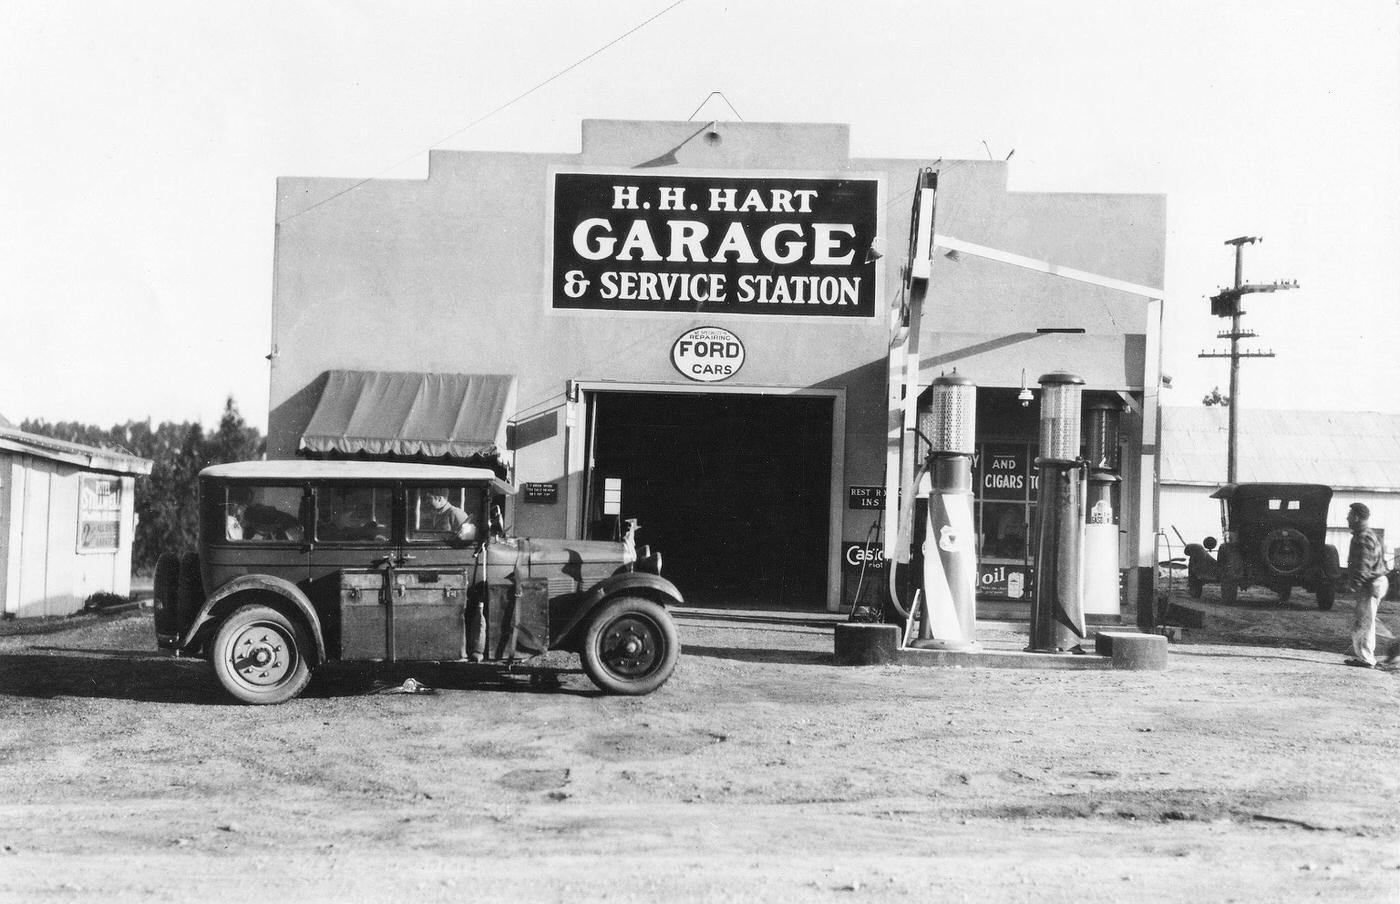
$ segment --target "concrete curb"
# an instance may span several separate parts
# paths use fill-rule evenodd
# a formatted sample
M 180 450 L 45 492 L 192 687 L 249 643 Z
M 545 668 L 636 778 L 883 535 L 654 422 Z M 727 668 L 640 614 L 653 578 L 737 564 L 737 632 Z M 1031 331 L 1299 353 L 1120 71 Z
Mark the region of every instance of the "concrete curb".
M 872 623 L 839 623 L 835 626 L 834 637 L 835 657 L 837 664 L 852 665 L 870 665 L 894 663 L 900 652 L 900 629 L 896 625 Z
M 1093 653 L 1050 654 L 1001 649 L 984 649 L 961 651 L 900 647 L 900 630 L 897 625 L 879 624 L 842 623 L 835 626 L 835 660 L 837 664 L 854 666 L 891 664 L 953 668 L 986 668 L 1080 670 L 1159 670 L 1167 668 L 1167 639 L 1160 635 L 1122 631 L 1096 632 Z

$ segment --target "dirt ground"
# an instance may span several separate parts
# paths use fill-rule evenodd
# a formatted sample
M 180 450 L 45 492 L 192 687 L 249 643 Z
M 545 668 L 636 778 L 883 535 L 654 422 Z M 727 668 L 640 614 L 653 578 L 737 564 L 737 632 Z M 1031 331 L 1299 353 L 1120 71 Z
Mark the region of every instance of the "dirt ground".
M 1400 901 L 1400 674 L 1342 667 L 1350 599 L 1321 614 L 1307 593 L 1281 605 L 1262 592 L 1225 607 L 1208 590 L 1201 627 L 1187 629 L 1164 672 L 834 666 L 831 615 L 682 609 L 677 615 L 685 651 L 671 682 L 649 698 L 601 697 L 567 656 L 559 690 L 533 688 L 527 677 L 473 668 L 328 669 L 301 699 L 273 708 L 233 705 L 203 664 L 157 654 L 149 614 L 131 611 L 0 630 L 0 901 L 12 901 L 710 901 Z M 979 638 L 1013 645 L 1024 624 L 984 623 Z M 435 693 L 383 694 L 410 676 Z M 1400 630 L 1400 603 L 1385 602 L 1382 617 Z

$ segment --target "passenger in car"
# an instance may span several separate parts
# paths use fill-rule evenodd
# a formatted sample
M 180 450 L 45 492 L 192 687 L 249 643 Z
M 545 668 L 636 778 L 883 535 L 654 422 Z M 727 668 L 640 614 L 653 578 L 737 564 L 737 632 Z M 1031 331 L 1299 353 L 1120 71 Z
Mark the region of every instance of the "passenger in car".
M 337 538 L 344 540 L 388 540 L 386 526 L 379 523 L 374 520 L 367 506 L 358 506 L 345 516 L 338 528 Z
M 245 539 L 280 540 L 299 542 L 303 537 L 303 531 L 299 517 L 264 504 L 251 504 L 243 512 L 242 521 Z
M 243 517 L 246 510 L 246 504 L 238 502 L 231 502 L 226 505 L 225 522 L 225 539 L 235 541 L 244 539 Z

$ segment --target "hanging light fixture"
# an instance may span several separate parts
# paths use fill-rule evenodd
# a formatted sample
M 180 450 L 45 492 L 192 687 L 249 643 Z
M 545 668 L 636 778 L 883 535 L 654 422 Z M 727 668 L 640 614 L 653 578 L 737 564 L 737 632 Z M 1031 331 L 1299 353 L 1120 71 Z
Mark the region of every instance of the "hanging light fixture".
M 1018 399 L 1023 407 L 1028 407 L 1030 403 L 1034 398 L 1033 391 L 1027 386 L 1026 371 L 1023 367 L 1022 373 L 1021 388 L 1018 395 Z

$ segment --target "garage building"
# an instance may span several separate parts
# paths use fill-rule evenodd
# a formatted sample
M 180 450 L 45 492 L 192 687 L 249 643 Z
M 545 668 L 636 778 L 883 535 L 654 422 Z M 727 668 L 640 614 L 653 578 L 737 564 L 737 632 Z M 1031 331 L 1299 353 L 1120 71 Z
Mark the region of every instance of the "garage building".
M 936 174 L 935 251 L 920 334 L 919 389 L 953 370 L 977 383 L 977 497 L 982 593 L 999 605 L 1022 605 L 1029 599 L 1038 408 L 1019 401 L 1044 373 L 1067 370 L 1085 379 L 1086 401 L 1107 402 L 1121 415 L 1120 556 L 1126 602 L 1151 568 L 1161 302 L 1131 288 L 1162 286 L 1166 200 L 1160 195 L 1021 192 L 1008 190 L 1008 161 L 851 157 L 849 128 L 835 124 L 584 121 L 580 151 L 553 153 L 432 151 L 426 179 L 395 180 L 287 177 L 278 181 L 268 456 L 392 457 L 491 464 L 520 485 L 509 519 L 519 535 L 601 536 L 618 530 L 611 502 L 640 523 L 639 541 L 664 551 L 667 573 L 696 604 L 839 610 L 877 583 L 890 477 L 901 437 L 891 435 L 890 411 L 901 404 L 890 356 L 908 312 L 904 277 L 912 213 L 924 173 Z

